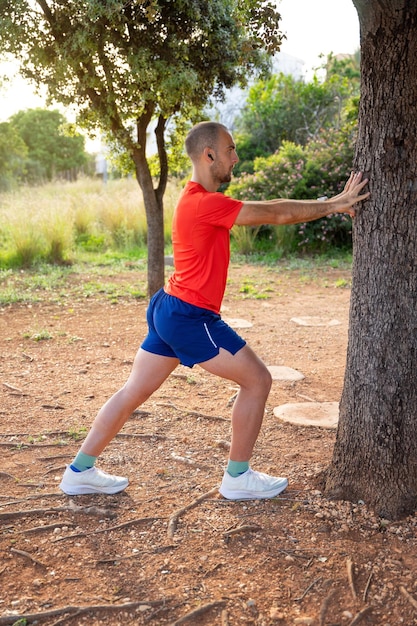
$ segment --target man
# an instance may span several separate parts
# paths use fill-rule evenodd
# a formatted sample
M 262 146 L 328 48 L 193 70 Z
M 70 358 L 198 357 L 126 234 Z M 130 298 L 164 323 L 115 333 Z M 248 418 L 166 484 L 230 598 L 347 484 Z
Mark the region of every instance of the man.
M 166 286 L 152 297 L 147 312 L 148 334 L 138 351 L 129 377 L 125 385 L 111 397 L 99 412 L 79 452 L 70 466 L 66 468 L 60 487 L 66 494 L 105 493 L 110 494 L 126 489 L 128 478 L 106 474 L 94 466 L 96 459 L 122 427 L 134 410 L 152 395 L 180 363 L 188 367 L 198 364 L 205 370 L 239 385 L 239 391 L 232 410 L 232 432 L 229 459 L 219 490 L 226 499 L 257 499 L 274 497 L 284 490 L 288 483 L 286 478 L 270 476 L 250 469 L 249 462 L 261 427 L 266 402 L 271 386 L 271 377 L 268 369 L 241 337 L 222 320 L 219 313 L 225 289 L 230 256 L 229 241 L 232 225 L 289 224 L 310 221 L 334 213 L 347 213 L 354 217 L 353 205 L 367 198 L 370 193 L 360 193 L 368 181 L 359 173 L 351 175 L 342 193 L 325 201 L 280 199 L 267 201 L 238 201 L 217 192 L 220 185 L 231 180 L 232 170 L 238 159 L 232 136 L 223 125 L 212 122 L 202 122 L 191 129 L 185 143 L 193 168 L 192 177 L 180 197 L 173 219 L 172 237 L 175 270 Z

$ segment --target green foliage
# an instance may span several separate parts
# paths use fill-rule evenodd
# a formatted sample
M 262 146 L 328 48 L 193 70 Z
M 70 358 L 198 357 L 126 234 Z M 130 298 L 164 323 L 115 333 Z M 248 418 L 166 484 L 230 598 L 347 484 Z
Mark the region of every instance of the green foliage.
M 266 200 L 281 197 L 290 197 L 296 199 L 316 199 L 321 196 L 331 196 L 341 192 L 341 182 L 347 179 L 352 167 L 354 144 L 356 132 L 356 123 L 348 120 L 340 129 L 329 129 L 321 133 L 317 139 L 304 146 L 284 142 L 279 150 L 271 156 L 254 159 L 254 174 L 245 174 L 228 186 L 228 195 L 242 199 Z M 323 250 L 333 246 L 338 247 L 349 247 L 351 243 L 351 219 L 344 215 L 333 215 L 326 218 L 298 225 L 295 232 L 295 236 L 299 249 L 312 250 Z M 274 229 L 269 226 L 269 233 Z
M 44 238 L 44 257 L 47 262 L 54 264 L 61 264 L 68 261 L 71 253 L 73 242 L 73 231 L 70 226 L 70 211 L 62 212 L 54 210 L 45 213 L 40 221 L 40 228 Z
M 53 338 L 51 334 L 50 334 L 48 330 L 41 330 L 35 332 L 28 337 L 29 338 L 34 341 L 38 342 L 40 341 L 49 340 Z
M 303 186 L 303 172 L 305 168 L 306 157 L 302 147 L 289 142 L 284 142 L 281 149 L 269 157 L 260 157 L 255 160 L 255 174 L 245 174 L 230 184 L 227 191 L 228 195 L 240 199 L 262 200 L 280 197 L 296 197 L 298 186 Z M 273 250 L 280 257 L 295 250 L 296 246 L 296 230 L 294 226 L 281 226 L 266 225 L 256 228 L 235 226 L 232 231 L 232 244 L 239 253 L 247 255 L 268 249 Z M 302 194 L 300 190 L 300 198 Z
M 189 120 L 184 118 L 181 114 L 176 114 L 170 121 L 167 127 L 166 147 L 168 163 L 168 168 L 171 175 L 179 179 L 185 178 L 190 171 L 190 161 L 184 150 L 184 144 L 185 138 L 192 125 Z M 160 164 L 158 155 L 155 154 L 148 158 L 151 174 L 155 177 L 160 177 Z M 202 121 L 205 117 L 201 115 L 196 110 L 191 116 L 194 122 Z
M 228 193 L 236 198 L 256 200 L 291 197 L 297 199 L 315 199 L 321 196 L 332 196 L 340 192 L 341 181 L 346 180 L 352 168 L 359 102 L 359 58 L 355 55 L 338 60 L 330 55 L 327 60 L 325 81 L 320 82 L 316 76 L 309 84 L 281 74 L 257 82 L 250 90 L 248 100 L 237 123 L 238 131 L 235 136 L 240 162 L 235 169 L 235 175 L 241 174 L 228 188 Z M 290 231 L 285 239 L 287 252 L 293 250 L 295 245 L 301 250 L 323 251 L 331 247 L 351 247 L 351 219 L 344 215 L 334 215 L 320 220 L 299 225 Z M 241 253 L 252 253 L 259 244 L 256 240 L 267 236 L 274 241 L 276 227 L 268 226 L 257 230 L 251 229 L 237 235 L 234 231 L 235 243 Z
M 279 197 L 301 197 L 302 192 L 297 196 L 297 186 L 304 186 L 303 177 L 307 159 L 304 148 L 293 143 L 285 141 L 277 152 L 267 157 L 259 157 L 254 160 L 254 174 L 244 174 L 228 186 L 228 194 L 236 198 L 258 200 L 271 199 Z
M 75 132 L 73 126 L 68 124 L 62 114 L 57 110 L 52 111 L 39 108 L 19 112 L 10 118 L 10 125 L 27 147 L 27 159 L 25 165 L 25 181 L 32 183 L 50 181 L 57 177 L 62 176 L 73 178 L 77 172 L 87 161 L 87 156 L 84 149 L 85 140 L 80 134 Z
M 236 122 L 235 136 L 240 162 L 235 169 L 236 174 L 254 171 L 254 160 L 260 156 L 267 156 L 277 151 L 284 141 L 288 141 L 303 146 L 319 137 L 325 129 L 338 128 L 344 123 L 344 109 L 347 103 L 359 93 L 359 76 L 351 69 L 355 66 L 352 56 L 342 62 L 329 56 L 326 79 L 321 82 L 316 75 L 309 83 L 280 73 L 256 82 L 249 91 L 248 97 L 242 112 Z
M 339 77 L 343 77 L 349 80 L 354 89 L 352 93 L 358 92 L 360 80 L 360 50 L 358 50 L 352 55 L 344 55 L 341 57 L 336 57 L 332 54 L 329 55 L 325 66 L 327 79 L 333 76 Z
M 279 48 L 281 37 L 277 27 L 279 16 L 272 2 L 261 3 L 251 0 L 230 3 L 224 0 L 183 2 L 162 1 L 121 3 L 116 0 L 106 2 L 74 0 L 57 5 L 44 3 L 36 11 L 29 0 L 18 0 L 13 3 L 1 0 L 0 50 L 5 50 L 23 60 L 21 72 L 37 84 L 46 84 L 52 98 L 68 106 L 78 105 L 82 119 L 107 131 L 127 148 L 132 147 L 132 139 L 127 131 L 127 124 L 150 111 L 167 118 L 181 110 L 202 106 L 212 94 L 239 81 L 245 83 L 249 72 L 264 62 L 262 47 L 272 53 Z
M 81 263 L 70 266 L 57 266 L 40 263 L 31 268 L 25 269 L 18 268 L 14 269 L 0 270 L 0 306 L 16 303 L 62 302 L 67 307 L 72 301 L 93 297 L 109 300 L 116 302 L 125 297 L 138 299 L 146 297 L 146 286 L 142 277 L 146 267 L 145 263 L 137 260 L 133 262 L 119 259 L 114 256 L 106 258 L 102 256 L 96 259 L 91 256 L 87 259 L 83 259 Z M 27 339 L 33 338 L 34 334 L 40 333 L 39 329 L 24 333 Z M 131 279 L 125 280 L 120 280 L 120 275 L 132 273 Z M 74 337 L 69 337 L 69 341 L 76 341 L 80 338 Z
M 40 234 L 35 220 L 30 215 L 29 219 L 21 220 L 16 219 L 14 224 L 10 224 L 10 236 L 7 243 L 5 258 L 7 265 L 17 266 L 26 268 L 31 266 L 35 263 L 42 257 L 43 249 L 43 244 L 41 234 Z
M 27 156 L 27 147 L 22 139 L 13 127 L 7 121 L 0 124 L 0 191 L 9 190 L 15 186 L 24 178 L 25 170 L 25 163 Z

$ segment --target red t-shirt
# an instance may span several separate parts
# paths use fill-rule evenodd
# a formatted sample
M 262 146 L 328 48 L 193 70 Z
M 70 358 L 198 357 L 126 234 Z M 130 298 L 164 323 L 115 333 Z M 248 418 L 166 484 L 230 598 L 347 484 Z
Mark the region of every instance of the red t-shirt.
M 165 288 L 166 292 L 188 303 L 219 313 L 226 285 L 228 268 L 230 259 L 230 231 L 241 208 L 243 203 L 218 192 L 209 192 L 198 183 L 188 182 L 181 195 L 174 213 L 172 229 L 172 239 L 175 269 Z

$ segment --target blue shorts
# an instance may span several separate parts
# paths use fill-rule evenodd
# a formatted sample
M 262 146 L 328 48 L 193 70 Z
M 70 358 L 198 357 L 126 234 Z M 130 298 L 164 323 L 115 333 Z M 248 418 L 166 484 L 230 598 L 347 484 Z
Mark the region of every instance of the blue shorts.
M 223 321 L 219 315 L 209 310 L 192 305 L 166 293 L 162 288 L 151 298 L 147 312 L 148 334 L 140 347 L 144 350 L 158 355 L 178 358 L 182 364 L 189 367 L 208 360 L 218 355 L 221 347 L 234 355 L 247 343 L 238 334 Z

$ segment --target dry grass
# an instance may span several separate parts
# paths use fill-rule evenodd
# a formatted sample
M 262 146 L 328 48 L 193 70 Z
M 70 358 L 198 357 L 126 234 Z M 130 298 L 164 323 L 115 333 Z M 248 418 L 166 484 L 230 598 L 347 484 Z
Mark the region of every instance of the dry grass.
M 56 182 L 34 188 L 24 187 L 17 191 L 0 195 L 0 266 L 29 266 L 40 260 L 57 263 L 77 259 L 77 253 L 88 251 L 104 252 L 112 249 L 128 253 L 145 247 L 147 231 L 146 216 L 141 191 L 135 179 L 110 180 L 105 186 L 100 180 L 83 178 L 74 183 Z M 179 190 L 174 182 L 169 184 L 165 198 L 165 241 L 170 242 L 172 213 Z

